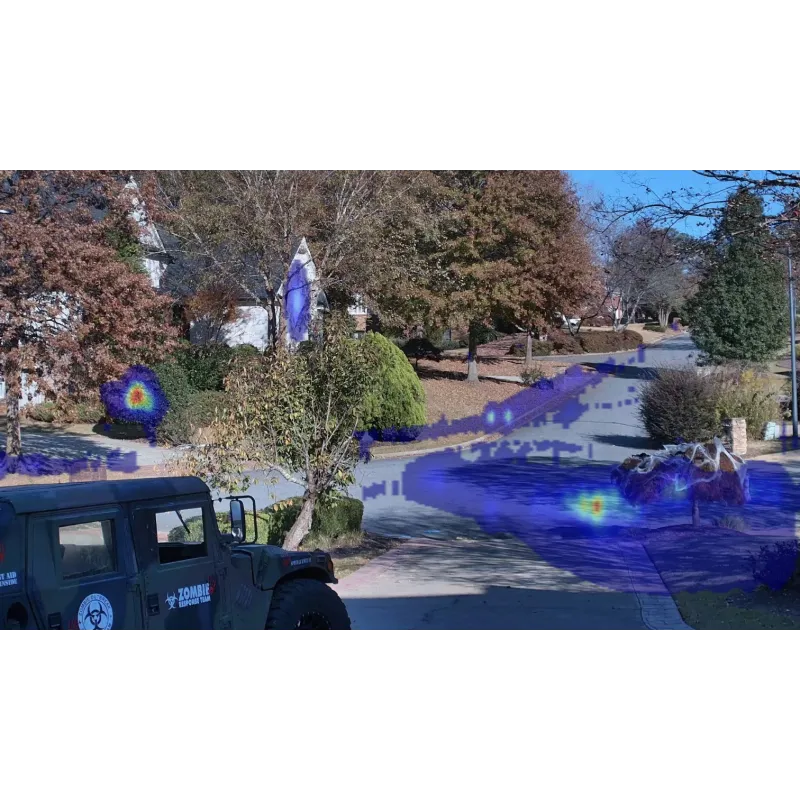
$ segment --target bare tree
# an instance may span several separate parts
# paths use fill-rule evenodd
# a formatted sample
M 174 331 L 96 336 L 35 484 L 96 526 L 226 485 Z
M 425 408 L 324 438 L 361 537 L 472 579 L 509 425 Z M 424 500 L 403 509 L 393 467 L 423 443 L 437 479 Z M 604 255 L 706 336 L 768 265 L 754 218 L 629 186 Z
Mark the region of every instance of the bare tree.
M 374 285 L 375 261 L 380 263 L 385 280 L 387 270 L 400 268 L 380 235 L 389 218 L 401 211 L 415 182 L 415 174 L 386 171 L 346 171 L 256 170 L 249 171 L 163 172 L 149 175 L 159 223 L 169 232 L 184 255 L 195 260 L 198 283 L 211 279 L 236 286 L 241 295 L 267 310 L 272 345 L 283 341 L 287 321 L 284 291 L 292 262 L 301 238 L 306 238 L 312 252 L 320 288 L 337 291 L 345 295 L 367 291 Z

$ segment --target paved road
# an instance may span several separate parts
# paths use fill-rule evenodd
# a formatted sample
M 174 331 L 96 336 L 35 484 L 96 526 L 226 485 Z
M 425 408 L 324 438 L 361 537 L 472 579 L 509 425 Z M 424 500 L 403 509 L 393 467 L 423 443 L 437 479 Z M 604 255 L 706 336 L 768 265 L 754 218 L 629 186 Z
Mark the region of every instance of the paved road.
M 608 373 L 600 383 L 569 402 L 572 414 L 550 413 L 543 419 L 516 430 L 496 443 L 471 452 L 374 461 L 358 466 L 352 494 L 365 502 L 365 528 L 382 533 L 442 536 L 480 534 L 493 505 L 510 494 L 521 501 L 515 510 L 506 499 L 507 511 L 515 516 L 524 515 L 515 527 L 531 525 L 535 508 L 537 526 L 568 525 L 572 512 L 558 513 L 565 486 L 609 488 L 608 464 L 621 462 L 629 454 L 655 448 L 637 417 L 637 393 L 653 368 L 690 364 L 697 354 L 688 335 L 681 335 L 638 353 L 568 357 L 570 362 L 601 365 L 613 360 L 624 367 L 618 374 Z M 298 489 L 282 479 L 274 487 L 256 486 L 252 491 L 260 506 L 296 494 Z M 537 449 L 545 443 L 554 441 L 575 451 L 560 453 L 555 467 L 552 448 Z M 514 462 L 516 451 L 527 446 L 530 450 L 524 464 Z M 530 487 L 538 487 L 534 497 L 530 497 Z M 498 525 L 509 513 L 499 513 Z

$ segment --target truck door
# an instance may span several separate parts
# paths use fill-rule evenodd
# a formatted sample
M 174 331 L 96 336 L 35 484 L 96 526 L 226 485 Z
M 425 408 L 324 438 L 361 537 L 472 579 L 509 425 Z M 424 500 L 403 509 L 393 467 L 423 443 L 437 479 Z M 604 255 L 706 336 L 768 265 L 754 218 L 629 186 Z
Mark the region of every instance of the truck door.
M 199 495 L 135 505 L 133 514 L 135 548 L 144 578 L 145 612 L 146 626 L 155 629 L 196 629 L 228 627 L 219 582 L 221 567 L 219 545 L 210 497 Z
M 143 624 L 141 589 L 131 545 L 131 538 L 127 516 L 120 505 L 33 515 L 28 518 L 29 591 L 34 601 L 34 609 L 43 627 L 54 629 L 62 628 L 96 630 L 141 628 Z

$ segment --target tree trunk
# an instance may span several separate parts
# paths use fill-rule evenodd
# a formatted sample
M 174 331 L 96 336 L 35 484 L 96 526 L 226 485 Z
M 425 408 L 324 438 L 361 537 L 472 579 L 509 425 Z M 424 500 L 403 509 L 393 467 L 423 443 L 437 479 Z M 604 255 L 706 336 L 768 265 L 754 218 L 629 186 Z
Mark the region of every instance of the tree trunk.
M 696 498 L 692 498 L 692 523 L 693 527 L 699 527 L 700 523 L 700 513 L 699 502 Z
M 660 307 L 659 310 L 659 325 L 663 328 L 667 327 L 669 314 L 671 310 L 670 307 Z
M 7 434 L 6 451 L 8 455 L 17 456 L 21 455 L 22 451 L 20 419 L 21 377 L 18 371 L 7 366 L 5 371 L 4 378 L 6 386 L 7 428 Z
M 525 365 L 525 369 L 529 371 L 532 369 L 532 332 L 528 329 L 526 337 L 526 346 Z
M 309 533 L 311 526 L 315 504 L 315 498 L 307 494 L 303 500 L 301 510 L 295 522 L 287 535 L 283 545 L 284 549 L 290 551 L 297 550 L 304 539 Z
M 468 335 L 468 372 L 467 381 L 476 382 L 479 380 L 477 364 L 477 332 L 474 325 L 470 323 Z

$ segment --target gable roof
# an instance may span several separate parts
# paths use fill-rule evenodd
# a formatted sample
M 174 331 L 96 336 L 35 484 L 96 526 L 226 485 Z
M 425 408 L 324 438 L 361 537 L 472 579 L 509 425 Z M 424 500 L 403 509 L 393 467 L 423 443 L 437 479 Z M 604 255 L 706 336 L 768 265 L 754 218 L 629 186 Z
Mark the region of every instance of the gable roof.
M 209 268 L 209 259 L 203 256 L 189 255 L 183 250 L 179 239 L 160 227 L 157 232 L 162 246 L 161 251 L 152 251 L 148 256 L 163 262 L 164 266 L 161 289 L 179 298 L 189 297 L 197 290 L 201 273 Z M 251 301 L 255 298 L 265 302 L 269 297 L 264 277 L 253 257 L 251 265 L 244 264 L 242 276 L 237 280 L 232 281 L 242 301 Z M 316 268 L 305 237 L 296 237 L 292 243 L 293 256 L 292 265 L 299 259 L 306 267 L 311 269 L 312 279 L 316 279 Z M 279 275 L 286 266 L 277 257 L 270 266 L 274 266 Z M 278 295 L 282 293 L 283 283 L 275 289 Z

